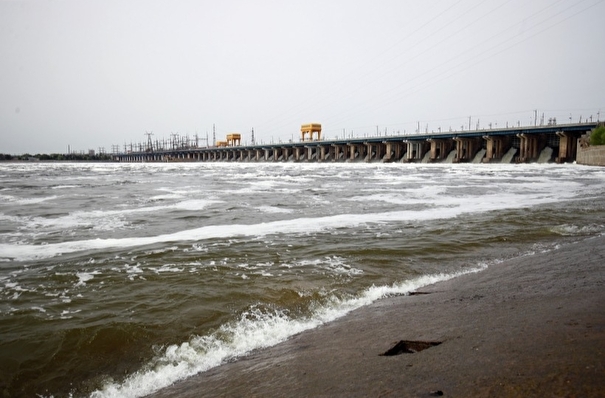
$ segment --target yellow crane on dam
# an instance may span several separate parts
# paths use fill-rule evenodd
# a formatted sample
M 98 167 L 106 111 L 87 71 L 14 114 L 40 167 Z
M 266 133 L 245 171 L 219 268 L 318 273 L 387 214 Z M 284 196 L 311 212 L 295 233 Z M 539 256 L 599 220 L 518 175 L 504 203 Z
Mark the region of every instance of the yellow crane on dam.
M 222 140 L 216 141 L 216 147 L 223 148 L 221 147 L 226 147 L 241 146 L 241 134 L 239 133 L 231 133 L 226 135 L 226 140 Z
M 227 141 L 227 146 L 240 146 L 241 144 L 241 134 L 239 133 L 231 133 L 226 136 Z
M 320 123 L 308 123 L 306 124 L 302 124 L 301 127 L 301 141 L 307 141 L 306 137 L 307 135 L 309 136 L 308 141 L 313 141 L 314 139 L 313 140 L 314 133 L 317 133 L 317 141 L 321 140 L 321 132 L 322 128 Z

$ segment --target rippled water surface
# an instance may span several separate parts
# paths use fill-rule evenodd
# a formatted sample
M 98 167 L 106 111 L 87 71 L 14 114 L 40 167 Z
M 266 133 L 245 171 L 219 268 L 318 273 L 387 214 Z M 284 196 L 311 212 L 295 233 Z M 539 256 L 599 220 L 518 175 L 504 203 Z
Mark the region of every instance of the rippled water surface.
M 507 258 L 552 249 L 562 243 L 605 233 L 605 169 L 568 165 L 262 164 L 203 163 L 185 164 L 118 164 L 0 163 L 0 390 L 7 396 L 141 396 L 258 348 L 275 344 L 294 334 L 330 321 L 386 295 L 403 294 L 429 283 L 492 266 Z

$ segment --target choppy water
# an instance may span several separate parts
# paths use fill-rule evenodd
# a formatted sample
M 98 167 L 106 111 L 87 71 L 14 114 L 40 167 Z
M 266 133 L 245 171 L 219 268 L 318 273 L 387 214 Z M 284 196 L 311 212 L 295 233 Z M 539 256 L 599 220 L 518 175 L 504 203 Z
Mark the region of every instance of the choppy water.
M 563 242 L 605 233 L 605 169 L 568 165 L 250 164 L 219 163 L 169 164 L 0 164 L 0 390 L 6 396 L 140 396 L 258 348 L 273 345 L 298 332 L 318 326 L 384 296 L 405 293 L 432 282 L 481 269 L 502 259 L 551 249 Z

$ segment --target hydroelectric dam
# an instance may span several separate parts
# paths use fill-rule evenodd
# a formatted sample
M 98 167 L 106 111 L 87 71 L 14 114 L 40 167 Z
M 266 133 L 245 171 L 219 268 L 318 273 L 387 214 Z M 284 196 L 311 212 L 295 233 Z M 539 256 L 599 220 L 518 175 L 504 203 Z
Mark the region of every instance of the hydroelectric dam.
M 241 135 L 237 133 L 228 134 L 226 141 L 217 141 L 216 145 L 203 147 L 174 143 L 168 148 L 150 142 L 146 145 L 140 144 L 137 149 L 111 155 L 115 161 L 124 162 L 395 162 L 454 163 L 471 162 L 480 163 L 573 162 L 584 135 L 604 122 L 591 122 L 473 130 L 423 133 L 400 135 L 347 138 L 326 140 L 321 137 L 321 124 L 315 123 L 301 125 L 301 141 L 294 142 L 253 145 L 241 145 Z

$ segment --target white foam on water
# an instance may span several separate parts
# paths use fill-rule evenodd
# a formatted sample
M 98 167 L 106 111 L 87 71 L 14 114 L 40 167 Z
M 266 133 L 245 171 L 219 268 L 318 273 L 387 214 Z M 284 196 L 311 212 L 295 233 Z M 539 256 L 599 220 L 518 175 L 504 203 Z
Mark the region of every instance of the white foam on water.
M 79 279 L 78 284 L 77 282 L 76 286 L 83 286 L 87 284 L 85 283 L 93 279 L 95 275 L 100 274 L 100 271 L 94 271 L 92 272 L 80 272 L 76 273 L 76 275 Z
M 208 252 L 209 250 L 209 248 L 204 246 L 203 244 L 195 243 L 194 243 L 191 248 L 190 250 L 191 250 L 199 252 Z
M 57 185 L 59 186 L 54 186 L 50 188 L 52 189 L 69 189 L 78 188 L 81 186 L 77 185 Z
M 3 213 L 0 213 L 0 221 L 10 222 L 20 224 L 18 223 L 22 223 L 25 218 L 23 217 L 17 216 L 13 216 L 7 215 Z
M 59 319 L 65 320 L 70 319 L 71 319 L 74 317 L 71 315 L 81 312 L 81 310 L 76 310 L 72 311 L 68 310 L 63 310 L 60 315 Z
M 165 194 L 152 196 L 149 199 L 150 202 L 156 201 L 169 200 L 181 199 L 183 196 L 182 194 L 172 193 L 167 193 L 169 194 Z
M 13 196 L 9 195 L 0 195 L 0 203 L 7 203 L 12 202 L 16 200 L 17 200 L 17 198 Z
M 291 209 L 287 209 L 274 206 L 270 206 L 266 205 L 267 206 L 260 206 L 256 207 L 256 209 L 264 213 L 280 213 L 284 214 L 288 213 L 292 213 L 294 211 Z
M 76 228 L 89 227 L 98 231 L 105 231 L 119 229 L 124 227 L 128 224 L 120 217 L 124 214 L 120 211 L 104 211 L 98 210 L 89 212 L 77 211 L 64 216 L 54 218 L 38 217 L 26 218 L 23 220 L 25 224 L 21 229 L 32 231 L 39 231 L 42 229 L 56 229 L 64 231 L 69 231 Z
M 202 210 L 214 204 L 223 203 L 224 202 L 219 200 L 201 199 L 190 199 L 173 204 L 165 207 L 167 209 L 187 210 L 191 211 L 195 211 Z
M 363 274 L 364 272 L 362 269 L 356 268 L 349 265 L 338 259 L 330 259 L 333 261 L 329 261 L 325 269 L 332 273 L 336 274 L 350 276 L 348 277 L 357 276 Z
M 132 266 L 127 264 L 124 264 L 124 268 L 126 269 L 126 273 L 129 274 L 141 274 L 144 272 L 143 269 L 140 268 L 140 263 L 136 263 L 138 264 Z
M 411 194 L 409 192 L 393 193 L 371 194 L 370 195 L 358 196 L 347 199 L 347 200 L 355 202 L 380 202 L 398 205 L 407 206 L 417 204 L 421 204 L 428 205 L 435 195 L 428 195 L 423 199 L 419 197 L 419 198 L 414 199 L 415 194 Z
M 0 195 L 0 202 L 4 202 L 19 205 L 23 205 L 38 204 L 47 201 L 53 200 L 59 197 L 55 195 L 45 197 L 35 198 L 21 198 L 13 196 L 7 195 Z
M 109 382 L 103 388 L 92 393 L 91 398 L 128 397 L 141 397 L 155 392 L 176 382 L 218 366 L 229 360 L 245 355 L 251 351 L 276 345 L 294 335 L 340 318 L 354 310 L 372 303 L 384 297 L 407 294 L 422 287 L 470 273 L 479 272 L 488 266 L 482 264 L 478 267 L 455 273 L 427 275 L 388 286 L 377 286 L 369 288 L 358 297 L 342 300 L 333 295 L 327 304 L 318 306 L 309 318 L 297 319 L 291 318 L 284 310 L 264 311 L 255 307 L 244 313 L 234 322 L 222 325 L 216 332 L 209 335 L 192 337 L 189 341 L 168 346 L 157 359 L 139 371 L 131 375 L 122 383 Z
M 550 231 L 558 234 L 564 236 L 582 236 L 599 234 L 605 231 L 605 225 L 599 224 L 592 224 L 580 227 L 576 225 L 570 224 L 563 224 L 550 228 Z
M 8 282 L 4 284 L 4 289 L 13 291 L 15 293 L 13 298 L 17 298 L 24 292 L 28 292 L 32 291 L 32 290 L 24 288 L 17 283 L 19 282 Z
M 158 268 L 159 267 L 150 267 L 149 269 L 153 271 L 157 274 L 164 273 L 180 273 L 184 271 L 184 268 L 180 267 L 178 267 L 174 264 L 166 264 L 162 266 Z
M 24 218 L 15 221 L 27 224 L 23 228 L 34 231 L 43 228 L 49 229 L 53 228 L 65 231 L 81 227 L 90 227 L 95 230 L 106 231 L 114 230 L 126 227 L 130 223 L 124 219 L 131 215 L 142 213 L 161 212 L 167 210 L 173 210 L 196 211 L 202 210 L 216 203 L 222 203 L 222 201 L 205 199 L 190 199 L 171 204 L 123 209 L 119 210 L 106 210 L 76 211 L 64 216 L 53 218 L 40 217 Z
M 364 270 L 353 267 L 346 263 L 344 258 L 337 256 L 329 256 L 321 259 L 307 260 L 301 260 L 293 264 L 283 264 L 280 266 L 287 268 L 304 267 L 310 267 L 314 273 L 324 273 L 341 276 L 347 276 L 351 277 L 363 274 Z
M 0 244 L 0 257 L 20 261 L 50 258 L 60 255 L 88 250 L 122 249 L 159 243 L 195 241 L 222 238 L 249 237 L 263 237 L 268 235 L 314 233 L 337 228 L 355 227 L 366 224 L 423 221 L 452 218 L 465 214 L 515 208 L 521 208 L 563 200 L 564 196 L 573 197 L 575 193 L 563 191 L 554 196 L 543 194 L 533 196 L 525 195 L 522 199 L 518 195 L 507 193 L 498 193 L 476 197 L 442 197 L 442 207 L 422 210 L 415 210 L 360 214 L 341 214 L 312 218 L 301 218 L 256 224 L 213 225 L 161 235 L 145 237 L 118 238 L 72 241 L 42 245 L 20 244 Z
M 272 194 L 284 194 L 282 195 L 296 194 L 302 190 L 298 188 L 284 188 L 284 187 L 266 188 L 260 189 L 254 186 L 256 185 L 250 185 L 252 186 L 243 188 L 230 190 L 228 189 L 222 190 L 222 194 L 228 195 L 234 197 L 242 195 L 253 195 L 261 193 L 268 192 Z
M 169 247 L 168 247 L 160 249 L 149 250 L 144 252 L 146 255 L 154 255 L 161 254 L 169 252 L 173 252 L 177 250 L 178 250 L 178 246 L 171 246 Z

